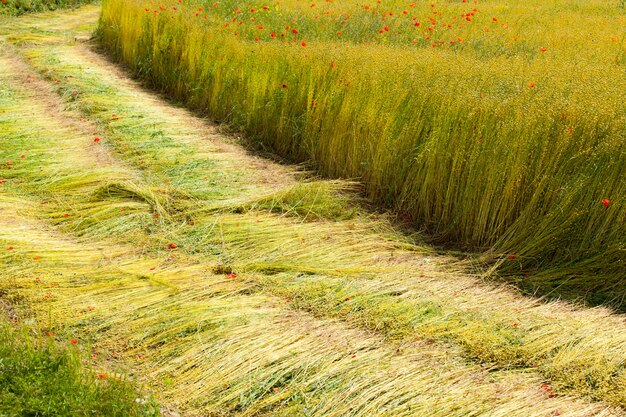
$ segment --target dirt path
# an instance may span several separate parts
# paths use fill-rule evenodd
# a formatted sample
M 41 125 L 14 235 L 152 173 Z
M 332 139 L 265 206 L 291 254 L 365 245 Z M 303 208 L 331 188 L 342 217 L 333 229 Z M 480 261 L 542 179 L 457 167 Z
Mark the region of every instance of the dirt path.
M 250 154 L 213 125 L 147 91 L 85 43 L 76 41 L 92 30 L 98 16 L 96 6 L 76 11 L 30 16 L 10 21 L 0 28 L 0 179 L 0 249 L 3 276 L 0 288 L 23 296 L 43 329 L 65 329 L 106 360 L 102 365 L 114 370 L 125 366 L 163 402 L 184 415 L 233 416 L 589 416 L 622 415 L 626 400 L 626 319 L 606 309 L 587 309 L 560 302 L 545 303 L 519 295 L 514 289 L 484 282 L 464 272 L 462 262 L 440 255 L 397 231 L 387 219 L 358 208 L 349 183 L 299 180 L 297 168 L 283 166 Z

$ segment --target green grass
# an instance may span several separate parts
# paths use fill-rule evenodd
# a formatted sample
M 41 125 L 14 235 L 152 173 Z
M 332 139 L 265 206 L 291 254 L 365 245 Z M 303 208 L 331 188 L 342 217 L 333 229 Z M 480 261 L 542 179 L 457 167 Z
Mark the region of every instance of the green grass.
M 134 385 L 121 376 L 108 373 L 104 368 L 102 361 L 86 357 L 87 353 L 82 346 L 71 344 L 71 338 L 61 341 L 59 337 L 44 336 L 33 326 L 8 323 L 4 317 L 0 323 L 0 415 L 5 416 L 110 416 L 157 416 L 159 409 L 154 402 L 137 391 Z
M 15 16 L 31 12 L 39 12 L 74 7 L 89 3 L 95 2 L 97 0 L 2 0 L 0 3 L 0 15 L 8 15 Z
M 414 7 L 395 1 L 364 5 L 283 1 L 280 5 L 244 4 L 236 1 L 172 3 L 106 0 L 98 31 L 102 46 L 144 80 L 192 108 L 228 123 L 286 158 L 312 163 L 324 176 L 356 179 L 364 184 L 366 197 L 393 210 L 438 243 L 485 254 L 481 258 L 528 292 L 563 297 L 585 296 L 589 302 L 622 305 L 626 286 L 622 265 L 626 264 L 626 190 L 623 179 L 626 120 L 624 70 L 624 12 L 617 4 L 601 1 L 546 1 L 529 9 L 526 1 L 445 2 L 434 5 L 418 1 Z M 383 24 L 391 31 L 378 34 Z

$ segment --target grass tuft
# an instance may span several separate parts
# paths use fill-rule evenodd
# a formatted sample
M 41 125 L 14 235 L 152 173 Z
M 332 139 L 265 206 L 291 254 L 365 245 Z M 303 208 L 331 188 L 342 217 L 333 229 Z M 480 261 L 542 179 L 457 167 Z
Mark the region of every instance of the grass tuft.
M 92 364 L 81 349 L 71 344 L 69 339 L 64 343 L 42 335 L 34 327 L 21 324 L 9 324 L 3 318 L 0 322 L 0 414 L 8 416 L 91 416 L 95 415 L 110 416 L 159 416 L 159 409 L 152 399 L 142 396 L 131 382 L 121 376 L 97 369 L 103 364 Z

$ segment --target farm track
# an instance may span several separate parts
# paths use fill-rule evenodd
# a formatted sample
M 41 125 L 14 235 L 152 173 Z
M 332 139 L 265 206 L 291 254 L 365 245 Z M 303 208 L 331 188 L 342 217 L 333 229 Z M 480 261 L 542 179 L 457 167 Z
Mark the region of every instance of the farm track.
M 3 277 L 0 288 L 30 301 L 21 315 L 32 315 L 44 329 L 65 328 L 106 359 L 111 370 L 128 363 L 136 377 L 168 405 L 185 415 L 234 416 L 418 416 L 599 416 L 622 415 L 626 400 L 626 320 L 608 309 L 587 309 L 560 302 L 546 303 L 521 296 L 512 289 L 484 282 L 463 272 L 463 262 L 437 255 L 397 232 L 386 218 L 345 207 L 343 191 L 353 187 L 349 183 L 303 180 L 299 172 L 249 154 L 216 127 L 146 91 L 80 40 L 93 29 L 98 15 L 96 6 L 76 11 L 24 17 L 0 23 L 0 155 L 4 164 L 0 171 L 0 243 L 15 248 L 1 253 Z

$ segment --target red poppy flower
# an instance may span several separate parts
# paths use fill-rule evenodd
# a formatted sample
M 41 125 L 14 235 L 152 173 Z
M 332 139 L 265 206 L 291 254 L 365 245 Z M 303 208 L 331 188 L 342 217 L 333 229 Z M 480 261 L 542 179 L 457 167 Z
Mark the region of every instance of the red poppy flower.
M 509 260 L 515 260 L 517 257 L 518 256 L 514 253 L 507 256 L 508 261 Z
M 174 249 L 178 246 L 174 243 L 170 243 L 169 245 L 168 243 L 168 247 L 171 249 Z
M 106 379 L 108 378 L 106 374 L 99 374 L 99 379 Z
M 14 249 L 14 247 L 12 246 L 10 246 L 6 249 L 10 251 Z
M 102 140 L 101 139 L 100 137 L 95 137 L 93 141 L 95 142 L 93 143 L 98 143 Z
M 226 275 L 228 276 L 227 277 L 231 279 L 237 278 L 237 274 L 235 273 L 230 273 Z
M 607 207 L 610 205 L 610 200 L 606 199 L 604 199 L 601 201 L 604 206 Z
M 553 392 L 553 388 L 548 385 L 549 384 L 543 383 L 540 385 L 540 389 L 547 392 Z
M 76 345 L 78 343 L 77 339 L 71 339 L 70 343 L 73 345 Z

